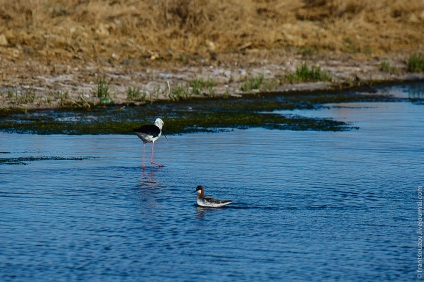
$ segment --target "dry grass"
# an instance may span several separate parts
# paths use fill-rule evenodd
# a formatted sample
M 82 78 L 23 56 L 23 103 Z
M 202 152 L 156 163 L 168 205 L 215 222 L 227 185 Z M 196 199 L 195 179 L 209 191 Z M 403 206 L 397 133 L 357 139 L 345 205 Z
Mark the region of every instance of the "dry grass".
M 409 51 L 423 48 L 424 20 L 424 0 L 306 0 L 302 1 L 286 0 L 146 0 L 142 1 L 128 0 L 91 1 L 71 0 L 0 0 L 0 35 L 4 38 L 0 42 L 0 53 L 12 53 L 16 57 L 27 55 L 51 60 L 58 59 L 70 59 L 97 60 L 101 58 L 123 59 L 142 58 L 154 59 L 158 58 L 167 59 L 181 58 L 181 54 L 195 55 L 200 54 L 230 53 L 248 49 L 276 49 L 288 47 L 311 47 L 319 49 L 352 52 Z

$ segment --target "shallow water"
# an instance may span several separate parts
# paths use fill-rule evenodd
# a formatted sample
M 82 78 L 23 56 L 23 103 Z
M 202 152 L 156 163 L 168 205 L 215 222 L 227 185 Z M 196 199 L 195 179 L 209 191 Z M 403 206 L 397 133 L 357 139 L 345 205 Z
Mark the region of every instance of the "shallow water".
M 284 114 L 303 115 L 313 117 L 328 117 L 352 123 L 360 129 L 341 132 L 267 130 L 260 128 L 208 134 L 203 133 L 168 136 L 169 142 L 162 138 L 156 142 L 155 160 L 164 164 L 163 168 L 148 167 L 141 170 L 141 143 L 135 135 L 39 135 L 0 133 L 0 281 L 51 281 L 66 280 L 103 281 L 190 281 L 202 279 L 213 281 L 243 281 L 292 280 L 311 281 L 336 280 L 352 281 L 415 280 L 417 271 L 417 188 L 423 184 L 422 156 L 424 152 L 423 103 L 406 101 L 389 103 L 359 103 L 333 104 L 319 110 L 280 111 Z M 196 207 L 194 189 L 198 184 L 205 185 L 207 195 L 234 201 L 228 208 L 208 209 Z M 391 94 L 410 96 L 408 87 L 392 87 L 385 90 Z

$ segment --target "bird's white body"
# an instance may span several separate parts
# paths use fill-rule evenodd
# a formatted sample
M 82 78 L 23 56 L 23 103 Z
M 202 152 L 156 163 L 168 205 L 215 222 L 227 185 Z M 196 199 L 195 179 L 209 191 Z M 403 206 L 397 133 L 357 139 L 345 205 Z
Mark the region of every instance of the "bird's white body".
M 204 196 L 204 187 L 200 185 L 198 187 L 197 185 L 196 191 L 194 191 L 198 193 L 197 198 L 197 205 L 201 206 L 202 207 L 214 207 L 212 208 L 222 207 L 232 203 L 232 201 L 230 200 L 220 200 L 216 199 L 206 196 Z

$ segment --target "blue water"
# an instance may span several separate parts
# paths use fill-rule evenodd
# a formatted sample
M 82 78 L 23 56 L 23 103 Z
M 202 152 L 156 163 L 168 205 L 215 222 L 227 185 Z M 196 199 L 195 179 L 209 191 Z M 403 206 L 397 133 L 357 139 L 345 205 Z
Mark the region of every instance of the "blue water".
M 321 110 L 282 111 L 281 114 L 329 117 L 349 122 L 360 129 L 342 132 L 286 131 L 260 129 L 236 130 L 230 132 L 168 136 L 168 141 L 162 138 L 156 142 L 155 160 L 164 164 L 163 168 L 148 167 L 141 170 L 142 144 L 136 136 L 128 135 L 73 136 L 0 133 L 0 158 L 11 160 L 0 165 L 0 281 L 193 281 L 201 279 L 211 281 L 359 281 L 411 281 L 417 278 L 417 188 L 423 184 L 424 129 L 424 104 L 407 101 L 389 103 L 357 103 L 329 105 Z M 228 208 L 208 209 L 196 207 L 194 189 L 199 183 L 205 186 L 207 195 L 234 201 Z M 385 92 L 408 96 L 409 87 L 391 87 Z

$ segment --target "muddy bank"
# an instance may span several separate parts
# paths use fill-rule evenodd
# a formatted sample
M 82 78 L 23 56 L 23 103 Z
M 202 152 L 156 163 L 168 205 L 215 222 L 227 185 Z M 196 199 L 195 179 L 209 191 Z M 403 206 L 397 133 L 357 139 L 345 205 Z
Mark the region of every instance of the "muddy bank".
M 14 61 L 10 59 L 0 58 L 2 72 L 0 79 L 0 104 L 2 109 L 21 109 L 88 108 L 104 104 L 127 105 L 141 105 L 157 101 L 178 101 L 195 97 L 240 97 L 246 94 L 253 93 L 337 89 L 370 84 L 375 81 L 394 81 L 424 79 L 424 73 L 408 73 L 406 65 L 409 53 L 388 53 L 377 55 L 351 54 L 294 49 L 281 51 L 266 51 L 252 50 L 235 54 L 220 54 L 213 58 L 207 57 L 185 58 L 171 62 L 151 59 L 125 60 L 114 58 L 106 59 L 96 63 L 71 60 L 67 63 L 46 64 L 32 59 Z M 302 65 L 320 70 L 321 77 L 296 79 L 295 74 Z

